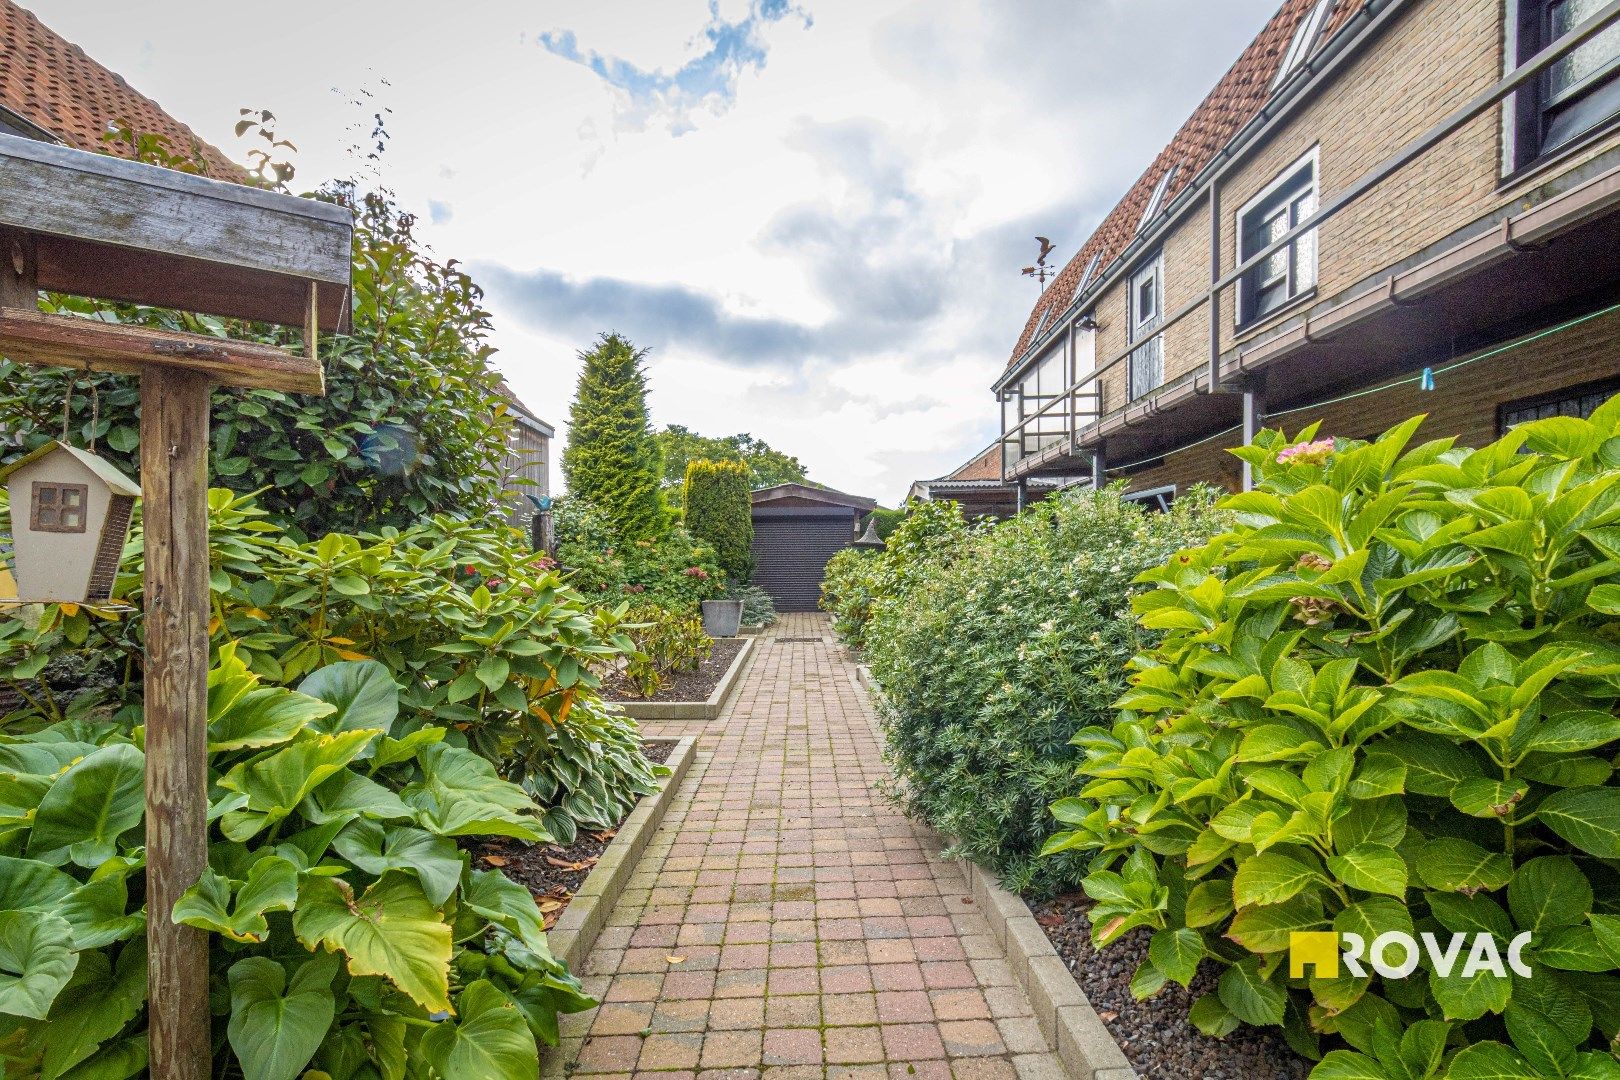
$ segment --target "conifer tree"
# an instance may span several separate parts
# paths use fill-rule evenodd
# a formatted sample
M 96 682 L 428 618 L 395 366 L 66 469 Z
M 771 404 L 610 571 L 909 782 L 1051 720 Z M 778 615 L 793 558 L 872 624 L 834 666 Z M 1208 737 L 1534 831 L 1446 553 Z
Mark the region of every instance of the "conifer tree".
M 639 350 L 618 333 L 601 334 L 595 349 L 579 354 L 584 364 L 570 411 L 570 432 L 561 462 L 569 494 L 595 507 L 610 520 L 621 541 L 652 540 L 664 535 L 672 524 L 660 490 L 663 473 L 662 454 L 649 425 L 646 397 L 645 349 Z
M 694 460 L 687 464 L 684 490 L 685 524 L 691 535 L 714 546 L 717 561 L 731 585 L 747 585 L 753 572 L 750 468 L 746 464 L 736 461 Z

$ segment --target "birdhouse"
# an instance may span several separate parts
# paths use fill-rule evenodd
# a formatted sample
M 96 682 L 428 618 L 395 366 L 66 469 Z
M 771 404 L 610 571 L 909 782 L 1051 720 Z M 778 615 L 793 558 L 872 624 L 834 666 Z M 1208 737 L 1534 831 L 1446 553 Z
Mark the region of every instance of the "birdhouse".
M 53 440 L 0 471 L 10 501 L 14 570 L 19 602 L 106 603 L 110 598 L 140 487 L 102 459 L 86 451 Z

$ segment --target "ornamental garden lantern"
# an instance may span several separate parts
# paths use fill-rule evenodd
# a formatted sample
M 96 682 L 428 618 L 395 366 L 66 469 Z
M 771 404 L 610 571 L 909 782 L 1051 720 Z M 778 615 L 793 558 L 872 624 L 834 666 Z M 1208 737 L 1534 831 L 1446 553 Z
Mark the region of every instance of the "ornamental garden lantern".
M 98 456 L 55 440 L 0 470 L 10 498 L 14 565 L 18 601 L 102 604 L 110 600 L 139 486 Z

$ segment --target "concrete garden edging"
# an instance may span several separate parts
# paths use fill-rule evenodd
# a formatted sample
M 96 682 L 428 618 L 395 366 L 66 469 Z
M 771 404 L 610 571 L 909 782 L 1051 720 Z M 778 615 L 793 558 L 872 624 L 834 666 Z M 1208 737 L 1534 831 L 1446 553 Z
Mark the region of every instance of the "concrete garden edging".
M 737 682 L 744 665 L 751 654 L 757 639 L 753 637 L 745 637 L 741 648 L 716 687 L 705 701 L 614 701 L 629 716 L 638 720 L 710 720 L 718 717 Z
M 552 954 L 577 973 L 581 969 L 609 915 L 627 885 L 639 859 L 659 827 L 679 787 L 695 759 L 696 736 L 684 736 L 676 738 L 648 736 L 644 742 L 674 742 L 674 748 L 665 764 L 671 770 L 657 791 L 643 797 L 631 811 L 548 935 Z
M 1001 888 L 995 877 L 969 859 L 959 859 L 958 867 L 973 899 L 1002 949 L 1008 964 L 1034 1009 L 1037 1024 L 1068 1074 L 1078 1080 L 1139 1080 L 1139 1076 L 1099 1017 L 1026 903 L 1019 897 Z M 875 696 L 882 692 L 865 663 L 856 663 L 856 682 Z M 955 837 L 941 836 L 948 845 L 955 845 Z
M 1038 1025 L 1069 1075 L 1080 1080 L 1140 1080 L 1137 1073 L 1092 1007 L 1085 994 L 1022 898 L 1001 888 L 994 876 L 968 859 L 960 859 L 959 867 L 975 902 L 1004 951 L 1007 962 L 1032 1005 Z M 946 836 L 945 841 L 954 844 L 954 838 Z

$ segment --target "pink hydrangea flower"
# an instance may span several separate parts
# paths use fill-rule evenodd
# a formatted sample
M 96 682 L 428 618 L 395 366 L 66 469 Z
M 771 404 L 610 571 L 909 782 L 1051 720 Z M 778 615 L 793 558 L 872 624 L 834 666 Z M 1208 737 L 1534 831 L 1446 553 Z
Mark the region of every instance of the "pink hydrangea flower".
M 1311 442 L 1292 446 L 1280 452 L 1276 457 L 1279 464 L 1295 464 L 1323 465 L 1335 450 L 1335 440 L 1330 437 Z

